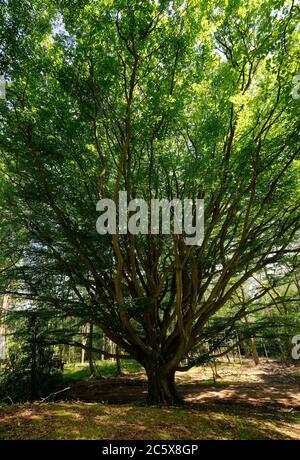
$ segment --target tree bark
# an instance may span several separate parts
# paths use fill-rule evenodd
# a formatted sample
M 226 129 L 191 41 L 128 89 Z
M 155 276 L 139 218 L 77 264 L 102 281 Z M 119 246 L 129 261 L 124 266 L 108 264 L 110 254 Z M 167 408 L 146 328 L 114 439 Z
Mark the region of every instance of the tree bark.
M 91 321 L 89 329 L 88 345 L 89 343 L 88 357 L 90 373 L 90 377 L 94 378 L 95 376 L 96 378 L 96 373 L 93 360 L 93 354 L 92 350 L 93 346 L 93 324 Z
M 259 357 L 257 351 L 257 350 L 254 339 L 253 337 L 250 337 L 250 345 L 252 357 L 255 364 L 256 365 L 258 365 L 260 361 L 259 362 Z
M 119 356 L 120 352 L 120 349 L 117 345 L 116 347 L 116 352 L 117 356 L 116 360 L 117 368 L 117 376 L 121 376 L 122 374 L 121 364 L 121 360 Z
M 259 362 L 259 357 L 257 351 L 256 345 L 253 336 L 251 336 L 249 340 L 251 353 L 253 360 L 256 366 L 257 365 L 258 365 L 260 361 Z M 249 324 L 248 319 L 246 314 L 245 318 L 245 322 L 247 325 Z
M 9 297 L 8 295 L 4 295 L 3 299 L 2 310 L 2 316 L 3 322 L 0 326 L 0 335 L 2 335 L 3 339 L 3 356 L 0 357 L 1 358 L 6 361 L 6 362 L 9 367 L 11 363 L 9 350 L 8 341 L 6 334 L 6 330 L 5 321 L 6 313 L 9 307 Z
M 147 403 L 150 405 L 183 405 L 183 400 L 177 391 L 175 381 L 175 370 L 165 373 L 162 367 L 151 365 L 145 367 L 148 379 L 148 390 Z
M 81 364 L 84 365 L 85 359 L 85 350 L 83 347 L 81 350 Z M 86 345 L 87 341 L 86 337 L 83 335 L 82 341 L 82 345 Z M 84 335 L 87 331 L 86 332 L 87 327 L 83 325 L 82 332 Z

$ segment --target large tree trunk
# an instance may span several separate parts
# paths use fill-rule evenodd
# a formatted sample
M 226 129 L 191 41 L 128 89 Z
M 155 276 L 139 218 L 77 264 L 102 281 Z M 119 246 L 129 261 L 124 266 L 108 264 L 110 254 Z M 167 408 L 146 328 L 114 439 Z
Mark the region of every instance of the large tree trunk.
M 146 371 L 148 379 L 148 390 L 147 403 L 150 405 L 181 405 L 183 402 L 183 400 L 178 393 L 176 388 L 175 379 L 175 372 L 174 370 L 166 374 L 162 368 L 157 366 L 150 365 L 146 367 Z

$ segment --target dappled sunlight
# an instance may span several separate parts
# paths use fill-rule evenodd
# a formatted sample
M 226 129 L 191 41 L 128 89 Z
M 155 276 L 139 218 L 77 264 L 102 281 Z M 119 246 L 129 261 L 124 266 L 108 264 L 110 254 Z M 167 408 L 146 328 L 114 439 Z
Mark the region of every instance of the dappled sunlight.
M 232 412 L 228 409 L 219 409 L 215 406 L 208 411 L 200 406 L 196 410 L 194 405 L 187 409 L 169 408 L 134 407 L 130 405 L 112 406 L 97 404 L 73 403 L 34 404 L 32 409 L 22 409 L 14 406 L 0 408 L 0 439 L 188 439 L 298 439 L 300 428 L 291 415 L 275 414 L 269 417 L 258 413 L 240 410 Z
M 38 402 L 31 404 L 0 406 L 0 439 L 160 439 L 164 440 L 173 439 L 299 439 L 300 435 L 299 413 L 300 407 L 299 377 L 294 367 L 287 368 L 275 362 L 269 363 L 262 361 L 259 366 L 254 367 L 247 361 L 242 366 L 224 363 L 217 366 L 220 377 L 214 383 L 210 367 L 196 368 L 186 373 L 178 373 L 177 378 L 178 389 L 185 397 L 186 406 L 181 408 L 165 407 L 149 407 L 145 405 L 147 390 L 146 382 L 135 378 L 135 372 L 129 377 L 116 377 L 78 382 L 71 385 L 71 392 L 68 396 L 77 396 L 76 400 L 47 403 Z M 102 403 L 110 399 L 114 404 Z M 81 393 L 87 400 L 79 399 Z M 116 398 L 123 403 L 117 405 Z

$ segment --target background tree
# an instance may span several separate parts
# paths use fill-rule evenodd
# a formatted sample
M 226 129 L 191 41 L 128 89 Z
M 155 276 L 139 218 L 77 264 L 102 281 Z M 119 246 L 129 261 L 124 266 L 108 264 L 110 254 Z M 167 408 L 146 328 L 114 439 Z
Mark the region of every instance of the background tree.
M 0 387 L 0 393 L 1 399 L 8 399 L 13 402 L 28 401 L 33 401 L 41 397 L 45 397 L 57 389 L 62 380 L 61 369 L 54 364 L 53 357 L 53 348 L 45 346 L 45 337 L 49 324 L 49 320 L 42 315 L 40 311 L 22 311 L 18 310 L 13 312 L 11 311 L 7 319 L 8 325 L 7 335 L 9 338 L 9 360 L 6 364 L 4 371 L 1 372 Z

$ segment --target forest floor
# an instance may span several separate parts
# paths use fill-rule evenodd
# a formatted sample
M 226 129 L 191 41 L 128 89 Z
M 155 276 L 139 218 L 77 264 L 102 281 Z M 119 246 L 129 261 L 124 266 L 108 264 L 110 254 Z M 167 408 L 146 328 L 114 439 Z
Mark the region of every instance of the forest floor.
M 177 375 L 178 388 L 187 403 L 183 408 L 160 408 L 144 406 L 147 389 L 144 372 L 136 370 L 119 377 L 106 377 L 100 379 L 68 382 L 70 389 L 65 392 L 68 401 L 0 406 L 0 439 L 288 439 L 300 439 L 300 369 L 294 366 L 285 366 L 279 362 L 262 360 L 258 366 L 254 366 L 250 361 L 244 359 L 243 364 L 223 363 L 218 366 L 219 377 L 215 383 L 212 379 L 212 372 L 209 367 L 197 368 Z

